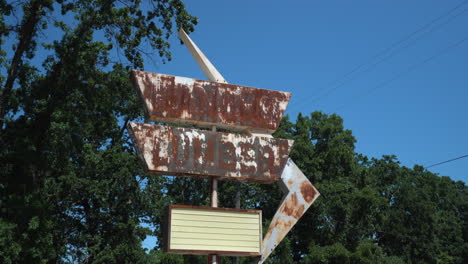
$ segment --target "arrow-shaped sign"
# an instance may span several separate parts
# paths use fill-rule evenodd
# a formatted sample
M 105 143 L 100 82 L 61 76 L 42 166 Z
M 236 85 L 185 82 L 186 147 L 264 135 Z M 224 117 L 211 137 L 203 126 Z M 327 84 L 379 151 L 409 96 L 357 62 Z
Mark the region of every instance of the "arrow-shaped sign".
M 265 236 L 263 242 L 261 258 L 259 264 L 263 263 L 266 259 L 308 209 L 320 194 L 291 159 L 288 159 L 287 163 L 282 173 L 281 177 L 280 186 L 285 195 L 280 206 L 276 212 L 273 218 Z
M 148 172 L 160 174 L 183 176 L 214 176 L 213 179 L 219 178 L 252 181 L 266 183 L 278 181 L 285 194 L 281 204 L 273 218 L 262 243 L 259 264 L 263 263 L 280 242 L 304 214 L 319 195 L 317 190 L 288 156 L 293 141 L 271 138 L 271 134 L 277 129 L 290 98 L 290 93 L 267 90 L 243 86 L 228 84 L 221 75 L 182 29 L 178 34 L 210 81 L 205 81 L 182 77 L 137 71 L 133 71 L 131 75 L 135 88 L 143 100 L 148 119 L 159 122 L 188 125 L 201 128 L 218 127 L 247 134 L 222 133 L 196 129 L 134 123 L 129 123 L 129 129 L 133 137 L 137 151 Z M 191 243 L 195 241 L 191 236 L 175 234 L 184 237 L 178 245 L 177 252 L 190 252 L 189 247 L 185 248 L 184 243 Z M 217 263 L 217 256 L 212 254 L 208 263 Z M 180 220 L 189 223 L 186 219 L 192 219 L 180 216 Z M 240 233 L 230 239 L 239 238 Z M 191 244 L 191 248 L 201 249 Z M 211 235 L 206 239 L 213 239 Z

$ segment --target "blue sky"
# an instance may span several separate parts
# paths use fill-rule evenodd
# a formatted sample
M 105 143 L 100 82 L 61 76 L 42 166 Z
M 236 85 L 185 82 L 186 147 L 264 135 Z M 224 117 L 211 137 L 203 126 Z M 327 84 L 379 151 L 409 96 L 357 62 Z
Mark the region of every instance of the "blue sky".
M 468 30 L 468 1 L 452 0 L 373 1 L 369 0 L 339 1 L 334 0 L 310 1 L 225 1 L 203 0 L 185 2 L 190 12 L 199 18 L 199 24 L 191 37 L 204 52 L 228 82 L 262 88 L 292 92 L 293 94 L 287 113 L 294 118 L 300 112 L 307 114 L 315 110 L 338 114 L 344 118 L 345 127 L 352 130 L 357 139 L 356 150 L 370 157 L 380 157 L 387 154 L 395 154 L 404 166 L 413 167 L 416 163 L 424 166 L 468 154 L 468 42 Z M 172 43 L 173 60 L 166 64 L 146 64 L 146 70 L 156 72 L 202 79 L 206 78 L 184 46 L 174 36 Z M 429 169 L 439 174 L 467 182 L 468 157 Z M 142 245 L 151 249 L 156 239 L 149 236 Z
M 468 1 L 452 0 L 373 1 L 369 0 L 339 1 L 334 0 L 320 1 L 186 1 L 187 9 L 200 20 L 195 32 L 190 35 L 226 79 L 231 83 L 294 93 L 286 113 L 295 118 L 299 112 L 307 114 L 316 110 L 328 113 L 336 113 L 343 117 L 346 129 L 351 129 L 357 140 L 356 151 L 371 157 L 380 157 L 387 154 L 395 154 L 403 165 L 411 167 L 417 163 L 424 166 L 468 154 L 468 38 Z M 145 68 L 149 71 L 202 79 L 206 78 L 184 46 L 175 37 L 171 40 L 173 60 L 166 64 L 148 63 Z M 431 168 L 430 170 L 453 179 L 467 181 L 468 158 Z

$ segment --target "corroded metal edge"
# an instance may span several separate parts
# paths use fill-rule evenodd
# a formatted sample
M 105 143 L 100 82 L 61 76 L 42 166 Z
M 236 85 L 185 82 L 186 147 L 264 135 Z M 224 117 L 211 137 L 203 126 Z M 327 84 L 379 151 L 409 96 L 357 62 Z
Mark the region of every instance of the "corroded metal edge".
M 133 86 L 142 99 L 147 119 L 152 121 L 168 123 L 183 124 L 206 128 L 213 126 L 233 131 L 256 130 L 271 134 L 278 128 L 291 96 L 291 93 L 209 81 L 200 80 L 189 78 L 134 70 L 131 74 Z
M 277 246 L 284 238 L 297 222 L 305 213 L 320 194 L 316 188 L 315 188 L 292 160 L 289 158 L 281 176 L 281 181 L 279 182 L 283 190 L 287 193 L 283 199 L 282 202 L 274 216 L 263 240 L 262 247 L 262 253 L 261 258 L 258 264 L 263 263 Z

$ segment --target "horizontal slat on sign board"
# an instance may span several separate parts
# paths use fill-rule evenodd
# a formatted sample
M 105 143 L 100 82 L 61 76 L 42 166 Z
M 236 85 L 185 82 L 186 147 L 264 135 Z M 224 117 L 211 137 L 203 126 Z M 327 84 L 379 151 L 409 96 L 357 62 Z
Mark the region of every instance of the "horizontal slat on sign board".
M 254 241 L 258 242 L 258 235 L 254 236 L 254 235 L 231 234 L 218 234 L 216 235 L 220 240 L 229 241 Z M 210 239 L 214 236 L 213 235 L 212 233 L 207 233 L 183 232 L 185 233 L 177 234 L 178 235 L 172 237 L 173 239 L 175 238 L 179 238 L 181 239 L 186 238 L 190 239 L 191 238 L 196 237 L 200 239 Z
M 197 237 L 195 239 L 194 237 L 190 238 L 178 238 L 173 236 L 172 238 L 171 236 L 171 243 L 173 246 L 176 245 L 193 244 L 197 245 L 214 246 L 233 246 L 253 248 L 258 248 L 259 244 L 258 241 L 236 240 L 225 240 L 221 237 L 218 238 L 220 239 L 215 239 L 211 238 L 205 239 Z
M 219 227 L 223 228 L 222 227 L 230 229 L 252 230 L 259 230 L 259 227 L 254 224 L 247 223 L 243 223 L 221 222 L 200 222 L 190 219 L 186 220 L 182 220 L 172 219 L 172 225 L 175 226 L 196 227 L 204 227 L 208 225 L 209 226 L 215 228 Z M 229 227 L 226 226 L 228 225 Z
M 214 132 L 210 131 L 186 128 L 136 123 L 131 122 L 128 126 L 135 143 L 137 151 L 147 168 L 148 172 L 160 174 L 182 176 L 218 176 L 225 179 L 251 181 L 267 183 L 279 180 L 293 142 L 292 140 L 250 136 L 238 134 Z
M 196 210 L 192 210 L 193 206 L 181 205 L 183 206 L 177 205 L 172 205 L 173 207 L 171 208 L 177 208 L 177 214 L 201 215 L 206 216 L 230 217 L 240 217 L 244 218 L 257 219 L 258 217 L 258 210 L 251 210 L 254 212 L 248 212 L 244 209 L 240 210 L 244 213 L 240 215 L 235 211 L 237 210 L 231 210 L 234 208 L 217 208 L 221 210 L 214 210 L 209 207 L 208 208 L 204 210 L 198 208 L 202 208 L 200 206 L 196 206 L 194 207 L 198 209 Z M 225 209 L 230 209 L 228 210 Z
M 243 218 L 240 222 L 236 219 L 231 217 L 215 216 L 206 215 L 202 216 L 195 215 L 191 215 L 177 214 L 179 215 L 174 215 L 173 214 L 172 219 L 177 220 L 182 220 L 189 219 L 198 221 L 209 222 L 219 222 L 240 223 L 249 223 L 254 224 L 258 223 L 258 219 L 254 218 L 251 219 L 247 218 Z
M 175 226 L 171 226 L 174 231 L 190 233 L 201 233 L 218 235 L 231 234 L 235 235 L 237 234 L 244 235 L 249 236 L 247 235 L 252 235 L 252 231 L 247 229 L 243 230 L 235 229 L 229 229 L 217 230 L 210 227 L 195 227 Z
M 245 247 L 233 246 L 224 246 L 206 245 L 202 245 L 194 244 L 196 245 L 186 244 L 177 244 L 179 245 L 175 245 L 172 249 L 177 250 L 185 250 L 200 251 L 200 250 L 213 252 L 218 251 L 235 252 L 239 252 L 239 254 L 232 254 L 235 255 L 241 255 L 242 252 L 257 252 L 258 248 Z M 168 253 L 172 253 L 171 251 Z
M 132 71 L 131 76 L 136 89 L 143 99 L 148 119 L 152 121 L 189 124 L 200 127 L 210 127 L 214 125 L 230 130 L 242 131 L 247 129 L 264 131 L 271 134 L 278 128 L 283 114 L 291 97 L 290 93 L 208 81 L 140 71 Z
M 166 251 L 170 253 L 187 254 L 216 254 L 228 256 L 246 256 L 259 255 L 261 247 L 261 211 L 255 210 L 237 210 L 219 208 L 193 207 L 189 208 L 174 206 L 174 205 L 169 208 L 168 246 Z M 226 218 L 226 214 L 231 215 Z M 256 219 L 256 223 L 251 221 Z M 217 221 L 208 221 L 212 219 Z

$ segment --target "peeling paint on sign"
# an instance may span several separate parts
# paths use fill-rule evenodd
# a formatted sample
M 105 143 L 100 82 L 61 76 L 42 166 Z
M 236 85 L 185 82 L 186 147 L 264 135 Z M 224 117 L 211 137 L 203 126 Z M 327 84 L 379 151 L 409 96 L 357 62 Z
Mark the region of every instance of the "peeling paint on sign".
M 131 122 L 128 127 L 134 139 L 137 151 L 147 168 L 149 172 L 168 175 L 195 176 L 217 176 L 227 179 L 244 180 L 268 183 L 279 180 L 287 161 L 293 141 L 289 140 L 264 137 L 255 137 L 238 134 L 214 132 L 210 131 L 186 128 L 136 123 Z
M 186 128 L 136 123 L 130 123 L 128 127 L 138 154 L 150 173 L 167 175 L 200 177 L 213 176 L 223 179 L 269 183 L 278 181 L 285 194 L 281 204 L 273 218 L 261 245 L 261 256 L 257 264 L 262 264 L 304 214 L 319 195 L 317 190 L 288 156 L 294 141 L 272 138 L 271 134 L 277 129 L 291 97 L 290 93 L 226 84 L 224 79 L 205 57 L 202 67 L 211 80 L 220 81 L 216 82 L 138 71 L 132 71 L 131 75 L 134 87 L 142 99 L 148 119 L 152 121 L 205 128 L 217 127 L 231 131 L 244 132 L 244 135 L 216 132 Z M 195 254 L 194 247 L 199 247 L 199 241 L 190 237 L 183 237 L 178 253 Z M 218 242 L 207 241 L 204 249 L 208 255 L 225 253 L 215 250 L 210 246 L 220 246 Z M 185 228 L 192 228 L 192 222 Z M 218 236 L 214 240 L 219 241 Z
M 262 244 L 262 253 L 261 258 L 258 264 L 263 263 L 271 253 L 304 214 L 315 200 L 320 194 L 307 178 L 294 163 L 291 159 L 288 159 L 287 163 L 282 173 L 280 185 L 286 194 L 279 208 L 276 212 L 267 231 Z
M 233 131 L 258 130 L 271 134 L 277 129 L 291 97 L 290 93 L 215 82 L 194 79 L 161 74 L 138 71 L 132 71 L 131 76 L 135 88 L 142 98 L 144 102 L 147 118 L 152 121 L 193 125 L 199 127 L 208 127 L 215 126 Z

